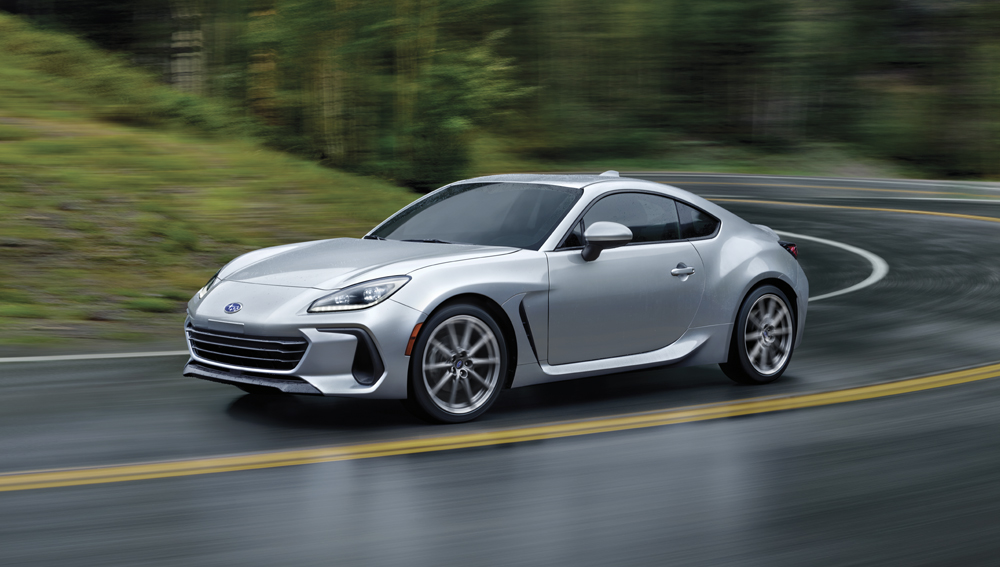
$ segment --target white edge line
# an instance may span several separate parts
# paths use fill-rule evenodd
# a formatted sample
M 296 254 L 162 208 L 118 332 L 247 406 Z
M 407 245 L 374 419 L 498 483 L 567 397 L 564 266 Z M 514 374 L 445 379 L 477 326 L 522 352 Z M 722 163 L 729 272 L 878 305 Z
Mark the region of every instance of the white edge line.
M 780 235 L 796 239 L 812 241 L 841 249 L 861 256 L 870 262 L 872 271 L 868 278 L 850 287 L 818 296 L 810 297 L 808 301 L 813 302 L 854 292 L 873 285 L 885 277 L 889 271 L 889 266 L 887 262 L 876 254 L 863 249 L 839 242 L 816 237 L 781 231 L 775 231 Z
M 872 285 L 885 277 L 889 270 L 888 264 L 880 257 L 868 251 L 842 243 L 820 238 L 782 231 L 774 231 L 781 235 L 802 240 L 812 241 L 843 249 L 863 257 L 872 264 L 872 274 L 865 280 L 853 286 L 830 293 L 815 297 L 810 297 L 808 301 L 812 302 L 853 292 Z M 101 354 L 67 355 L 19 357 L 0 358 L 0 363 L 19 363 L 94 360 L 137 358 L 164 357 L 180 356 L 189 354 L 187 350 L 181 351 L 169 351 Z
M 21 357 L 0 358 L 0 363 L 44 362 L 57 361 L 68 361 L 91 360 L 135 358 L 164 357 L 180 356 L 189 354 L 187 350 L 182 351 L 170 351 L 148 352 L 124 353 L 98 354 L 70 355 L 39 356 Z

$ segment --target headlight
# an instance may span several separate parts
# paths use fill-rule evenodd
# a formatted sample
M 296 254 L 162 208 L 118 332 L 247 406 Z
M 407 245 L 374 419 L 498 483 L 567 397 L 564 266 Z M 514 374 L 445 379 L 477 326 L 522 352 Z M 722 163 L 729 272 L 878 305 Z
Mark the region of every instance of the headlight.
M 395 276 L 370 281 L 348 287 L 313 302 L 308 309 L 308 313 L 317 313 L 363 309 L 380 303 L 397 291 L 411 279 L 409 276 Z
M 205 286 L 199 290 L 198 294 L 198 298 L 202 299 L 221 281 L 218 277 L 219 271 L 205 284 Z

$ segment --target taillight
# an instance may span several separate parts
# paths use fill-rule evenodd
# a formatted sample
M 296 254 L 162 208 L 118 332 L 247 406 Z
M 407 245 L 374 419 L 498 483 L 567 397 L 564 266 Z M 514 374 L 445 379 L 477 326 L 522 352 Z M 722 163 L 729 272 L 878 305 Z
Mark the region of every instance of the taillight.
M 797 245 L 795 243 L 784 241 L 779 241 L 779 244 L 793 256 L 797 259 L 798 255 Z

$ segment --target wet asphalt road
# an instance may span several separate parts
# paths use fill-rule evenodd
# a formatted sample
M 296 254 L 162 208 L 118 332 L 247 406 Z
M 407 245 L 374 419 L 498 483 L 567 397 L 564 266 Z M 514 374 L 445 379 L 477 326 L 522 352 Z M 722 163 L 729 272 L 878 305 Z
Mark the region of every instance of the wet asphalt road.
M 995 565 L 1000 547 L 1000 454 L 998 450 L 1000 379 L 884 399 L 742 418 L 479 449 L 149 481 L 0 493 L 0 565 L 328 564 L 713 564 L 756 565 L 934 564 Z M 0 365 L 0 472 L 105 465 L 395 439 L 587 418 L 776 394 L 828 390 L 1000 361 L 1000 247 L 996 246 L 999 224 L 963 219 L 844 208 L 806 207 L 767 203 L 722 202 L 748 220 L 786 231 L 839 241 L 874 252 L 889 262 L 890 274 L 872 288 L 811 304 L 805 340 L 782 381 L 761 388 L 731 384 L 716 367 L 647 371 L 508 391 L 481 421 L 442 429 L 413 420 L 396 402 L 310 398 L 254 399 L 230 387 L 180 377 L 183 359 L 170 358 Z M 650 176 L 713 198 L 763 200 L 849 207 L 907 209 L 1000 217 L 1000 205 L 973 199 L 1000 195 L 1000 191 L 976 185 L 714 176 Z M 851 285 L 867 277 L 871 266 L 853 253 L 803 240 L 800 257 L 815 296 Z

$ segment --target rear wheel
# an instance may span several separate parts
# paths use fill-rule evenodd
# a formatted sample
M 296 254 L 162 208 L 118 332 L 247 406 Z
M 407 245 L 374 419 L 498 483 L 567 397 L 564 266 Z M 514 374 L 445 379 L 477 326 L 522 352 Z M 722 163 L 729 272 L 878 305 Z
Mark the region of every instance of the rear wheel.
M 443 308 L 434 314 L 424 323 L 412 353 L 410 377 L 410 396 L 406 405 L 420 417 L 430 421 L 452 423 L 468 421 L 479 417 L 491 406 L 499 395 L 507 369 L 507 351 L 502 332 L 497 324 L 487 312 L 477 306 L 466 304 L 457 304 Z
M 744 384 L 763 384 L 771 382 L 781 376 L 790 362 L 795 338 L 795 319 L 787 296 L 777 287 L 766 285 L 753 290 L 741 306 L 733 333 L 728 361 L 720 365 L 725 374 L 736 382 Z

